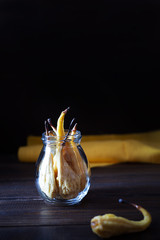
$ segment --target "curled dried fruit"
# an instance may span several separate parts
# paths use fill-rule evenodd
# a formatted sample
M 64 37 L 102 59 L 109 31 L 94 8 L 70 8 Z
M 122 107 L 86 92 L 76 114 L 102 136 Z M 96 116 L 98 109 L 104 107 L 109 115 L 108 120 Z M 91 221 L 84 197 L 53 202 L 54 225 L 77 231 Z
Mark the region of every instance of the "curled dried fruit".
M 140 221 L 135 221 L 129 220 L 125 218 L 117 216 L 113 214 L 106 214 L 101 216 L 97 216 L 92 219 L 91 220 L 91 225 L 92 231 L 100 237 L 105 238 L 111 238 L 109 237 L 120 235 L 129 233 L 136 232 L 144 231 L 150 224 L 152 220 L 150 213 L 145 209 L 142 207 L 135 204 L 130 204 L 132 205 L 138 209 L 143 215 L 144 218 Z M 123 201 L 124 203 L 123 199 L 121 202 Z

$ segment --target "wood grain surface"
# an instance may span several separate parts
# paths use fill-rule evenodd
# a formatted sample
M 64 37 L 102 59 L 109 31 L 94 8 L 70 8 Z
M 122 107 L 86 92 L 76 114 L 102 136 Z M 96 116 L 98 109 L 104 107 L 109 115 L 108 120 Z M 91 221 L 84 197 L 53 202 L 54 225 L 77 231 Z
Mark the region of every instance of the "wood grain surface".
M 56 206 L 44 202 L 38 194 L 36 189 L 34 180 L 35 172 L 35 165 L 24 163 L 4 163 L 0 165 L 0 239 L 72 239 L 96 240 L 100 239 L 92 233 L 90 226 L 90 221 L 93 216 L 108 213 L 112 213 L 135 220 L 140 220 L 143 216 L 133 207 L 118 203 L 118 198 L 123 198 L 129 201 L 134 202 L 146 208 L 151 213 L 153 220 L 151 226 L 144 232 L 117 237 L 111 239 L 154 239 L 160 239 L 159 223 L 160 211 L 160 165 L 133 163 L 119 164 L 107 167 L 92 169 L 91 186 L 88 194 L 79 205 L 63 207 Z

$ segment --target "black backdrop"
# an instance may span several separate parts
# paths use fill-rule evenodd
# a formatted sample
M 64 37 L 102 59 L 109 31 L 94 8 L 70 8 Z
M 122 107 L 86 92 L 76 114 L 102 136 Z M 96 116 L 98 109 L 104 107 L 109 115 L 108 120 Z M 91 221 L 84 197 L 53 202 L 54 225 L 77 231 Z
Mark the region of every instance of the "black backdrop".
M 159 83 L 160 25 L 160 2 L 155 0 L 136 0 L 132 1 L 124 0 L 83 1 L 63 0 L 57 1 L 27 0 L 21 1 L 7 0 L 0 2 L 0 53 L 1 63 L 0 67 L 1 89 L 0 99 L 1 105 L 1 153 L 16 153 L 18 146 L 25 144 L 27 135 L 32 134 L 40 135 L 44 129 L 43 123 L 46 118 L 52 117 L 54 125 L 62 109 L 71 106 L 70 111 L 66 117 L 66 128 L 71 120 L 75 116 L 82 134 L 117 133 L 148 131 L 160 128 L 160 104 Z

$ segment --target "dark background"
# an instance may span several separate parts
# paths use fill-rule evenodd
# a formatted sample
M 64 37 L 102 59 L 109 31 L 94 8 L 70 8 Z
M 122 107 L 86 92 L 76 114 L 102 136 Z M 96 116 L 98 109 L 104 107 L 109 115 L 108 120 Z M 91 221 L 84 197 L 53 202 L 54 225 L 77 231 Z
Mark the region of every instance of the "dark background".
M 137 0 L 131 1 L 125 0 L 81 1 L 65 0 L 55 1 L 51 0 L 39 1 L 34 0 L 14 1 L 5 0 L 0 2 L 0 67 L 1 91 L 0 95 L 1 109 L 1 153 L 5 154 L 9 153 L 15 154 L 19 146 L 26 144 L 26 138 L 28 134 L 40 135 L 44 130 L 44 119 L 52 117 L 54 126 L 61 111 L 70 106 L 70 111 L 66 117 L 65 127 L 67 128 L 71 119 L 75 117 L 82 134 L 118 133 L 139 132 L 160 129 L 160 96 L 159 92 L 160 66 L 160 2 L 156 0 Z

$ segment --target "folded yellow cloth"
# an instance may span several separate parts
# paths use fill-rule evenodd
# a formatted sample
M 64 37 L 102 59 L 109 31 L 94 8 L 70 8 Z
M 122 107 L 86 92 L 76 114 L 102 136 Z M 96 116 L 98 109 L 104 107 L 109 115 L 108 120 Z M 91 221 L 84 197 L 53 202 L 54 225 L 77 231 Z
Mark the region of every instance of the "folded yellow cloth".
M 91 167 L 101 166 L 105 166 L 121 162 L 141 162 L 156 163 L 160 163 L 160 131 L 152 131 L 152 132 L 132 134 L 114 135 L 90 135 L 82 137 L 82 146 L 85 152 L 90 163 Z M 26 162 L 34 162 L 37 160 L 39 155 L 42 148 L 42 144 L 41 137 L 33 136 L 29 136 L 27 139 L 27 146 L 20 147 L 18 150 L 18 157 L 19 161 Z

